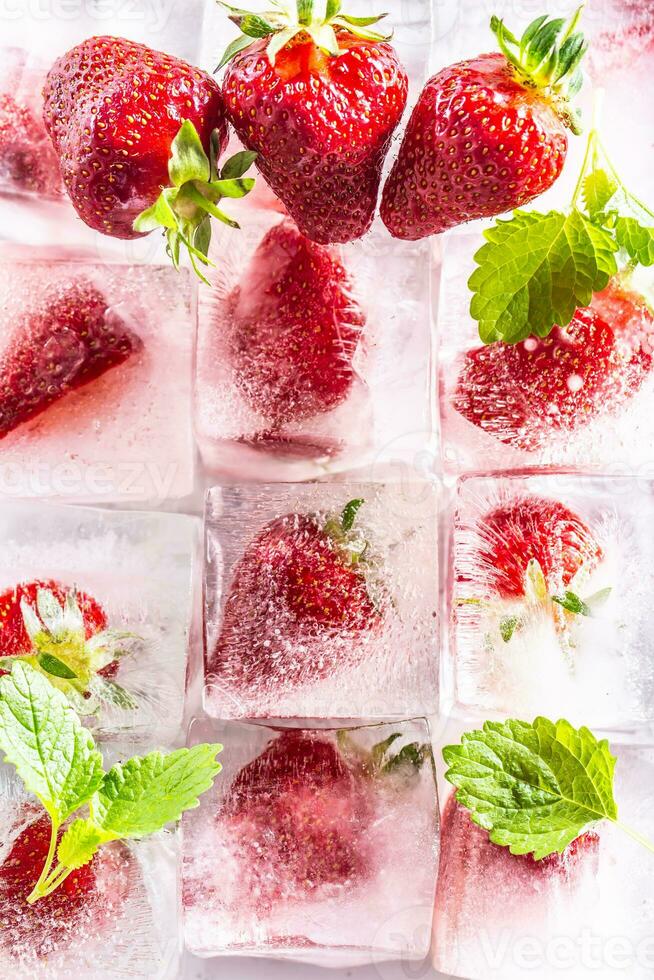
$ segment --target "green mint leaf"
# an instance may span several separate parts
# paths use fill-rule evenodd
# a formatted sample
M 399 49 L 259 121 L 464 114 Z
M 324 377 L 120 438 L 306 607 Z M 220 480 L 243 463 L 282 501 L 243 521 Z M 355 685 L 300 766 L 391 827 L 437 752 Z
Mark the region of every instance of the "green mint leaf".
M 51 654 L 44 653 L 38 657 L 38 664 L 45 672 L 54 676 L 65 679 L 74 679 L 77 677 L 76 673 L 57 657 Z
M 63 835 L 58 846 L 57 855 L 58 862 L 64 867 L 71 870 L 77 869 L 90 862 L 101 845 L 107 841 L 106 837 L 91 819 L 76 819 L 67 829 Z
M 210 164 L 209 159 L 204 149 L 197 130 L 192 122 L 185 120 L 182 124 L 173 141 L 171 148 L 171 156 L 168 166 L 169 175 L 173 186 L 180 187 L 189 181 L 195 180 L 206 181 L 210 179 Z
M 654 264 L 654 227 L 643 226 L 637 219 L 630 217 L 619 217 L 616 222 L 615 233 L 618 245 L 626 251 L 630 257 L 643 266 L 649 266 Z
M 517 616 L 513 615 L 503 617 L 500 621 L 499 627 L 502 640 L 506 643 L 510 642 L 517 628 L 521 625 L 521 619 Z
M 225 180 L 236 179 L 242 177 L 252 165 L 256 159 L 258 155 L 255 151 L 251 151 L 243 150 L 233 155 L 225 162 L 220 171 L 220 179 Z
M 552 595 L 552 601 L 556 603 L 571 613 L 586 616 L 591 616 L 592 612 L 588 604 L 572 591 L 566 590 L 563 595 Z
M 583 199 L 591 220 L 595 221 L 602 213 L 618 189 L 618 182 L 603 169 L 597 169 L 588 174 L 584 179 L 582 187 Z
M 467 283 L 473 294 L 470 309 L 471 314 L 479 323 L 480 338 L 486 343 L 497 341 L 516 343 L 532 335 L 547 336 L 555 324 L 564 326 L 569 323 L 577 307 L 589 305 L 593 292 L 603 289 L 617 270 L 614 254 L 617 248 L 612 235 L 603 228 L 595 226 L 577 209 L 567 215 L 554 211 L 544 214 L 534 212 L 516 211 L 511 219 L 500 219 L 483 234 L 487 240 L 475 256 L 477 267 Z
M 488 831 L 492 842 L 508 847 L 513 854 L 533 853 L 536 860 L 555 852 L 561 852 L 577 837 L 602 819 L 617 821 L 617 809 L 613 794 L 615 760 L 606 740 L 598 741 L 587 728 L 574 729 L 565 719 L 555 723 L 539 716 L 532 724 L 517 720 L 484 723 L 483 729 L 463 734 L 461 744 L 444 747 L 443 755 L 448 767 L 445 778 L 456 787 L 458 801 L 470 810 L 473 822 Z
M 223 747 L 216 744 L 201 744 L 189 749 L 183 748 L 165 755 L 155 751 L 144 757 L 135 757 L 123 764 L 117 764 L 105 775 L 102 785 L 91 802 L 92 817 L 98 827 L 115 838 L 141 837 L 156 832 L 172 821 L 178 820 L 183 812 L 198 805 L 198 797 L 210 788 L 221 767 L 215 757 Z
M 96 748 L 92 735 L 83 726 L 63 693 L 57 689 L 37 670 L 27 664 L 18 662 L 13 665 L 11 674 L 0 678 L 0 747 L 7 761 L 13 765 L 28 790 L 38 797 L 54 821 L 60 823 L 91 798 L 102 783 L 103 770 L 102 757 Z

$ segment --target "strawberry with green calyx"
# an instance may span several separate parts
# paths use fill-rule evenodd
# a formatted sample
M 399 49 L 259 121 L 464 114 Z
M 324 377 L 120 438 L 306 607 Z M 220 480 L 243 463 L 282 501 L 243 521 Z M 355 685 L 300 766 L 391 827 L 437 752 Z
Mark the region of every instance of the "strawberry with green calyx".
M 562 627 L 567 624 L 563 614 L 589 616 L 608 598 L 611 589 L 603 589 L 582 599 L 576 590 L 603 559 L 603 550 L 590 529 L 574 512 L 558 501 L 529 495 L 502 504 L 480 517 L 475 526 L 474 566 L 482 570 L 480 581 L 460 577 L 461 586 L 467 591 L 483 590 L 486 595 L 460 597 L 458 606 L 474 604 L 490 610 L 501 609 L 501 604 L 511 603 L 511 611 L 500 616 L 499 629 L 502 640 L 509 643 L 517 629 L 522 628 L 529 615 L 540 609 L 553 616 Z
M 485 345 L 500 341 L 511 345 L 563 331 L 570 323 L 572 333 L 578 330 L 576 321 L 595 308 L 595 298 L 611 285 L 624 291 L 626 310 L 619 315 L 619 323 L 630 321 L 629 310 L 645 306 L 643 298 L 630 291 L 629 276 L 637 266 L 654 265 L 654 212 L 625 186 L 610 159 L 595 127 L 589 135 L 584 161 L 568 211 L 516 211 L 512 218 L 499 220 L 483 234 L 486 242 L 474 256 L 477 267 L 467 283 L 472 294 L 470 313 L 478 321 L 480 336 Z M 632 345 L 638 375 L 639 358 L 647 369 L 651 360 L 652 338 L 650 331 L 644 346 Z M 600 350 L 598 356 L 603 363 L 608 355 Z M 616 344 L 610 337 L 601 343 Z M 621 373 L 630 371 L 627 361 Z M 614 320 L 605 321 L 611 329 Z M 605 332 L 604 325 L 594 331 Z
M 497 215 L 524 205 L 548 189 L 560 175 L 567 153 L 567 129 L 579 133 L 579 116 L 570 102 L 581 86 L 580 63 L 587 47 L 582 35 L 575 32 L 581 9 L 567 22 L 542 16 L 533 21 L 518 40 L 496 16 L 490 23 L 502 53 L 484 55 L 445 68 L 427 82 L 409 120 L 398 156 L 384 187 L 380 212 L 384 222 L 394 237 L 412 240 L 443 232 L 466 221 Z
M 229 46 L 220 65 L 228 64 L 223 80 L 223 93 L 229 118 L 244 146 L 257 153 L 256 167 L 285 206 L 303 234 L 320 243 L 346 242 L 364 235 L 373 220 L 384 158 L 405 106 L 408 86 L 406 74 L 386 36 L 371 29 L 380 17 L 353 18 L 341 12 L 340 0 L 331 0 L 320 15 L 312 0 L 298 0 L 295 11 L 289 2 L 259 16 L 221 4 L 244 34 Z
M 606 740 L 598 740 L 587 727 L 576 729 L 564 719 L 554 722 L 538 716 L 532 723 L 516 720 L 485 722 L 481 730 L 464 733 L 459 744 L 444 747 L 443 756 L 448 767 L 444 777 L 456 788 L 457 803 L 469 811 L 472 822 L 486 831 L 493 843 L 509 849 L 511 855 L 532 855 L 536 864 L 551 855 L 561 854 L 605 819 L 612 822 L 652 852 L 654 845 L 619 821 L 613 786 L 616 761 Z
M 44 120 L 57 155 L 68 194 L 81 219 L 91 227 L 114 238 L 133 239 L 161 227 L 165 231 L 169 254 L 177 265 L 182 247 L 186 248 L 197 273 L 197 262 L 207 265 L 212 216 L 235 225 L 217 206 L 222 198 L 241 197 L 251 189 L 254 181 L 242 177 L 252 162 L 252 154 L 238 154 L 218 170 L 216 161 L 227 142 L 227 127 L 220 88 L 210 76 L 181 60 L 126 39 L 92 36 L 66 53 L 49 70 L 44 89 Z
M 247 546 L 234 571 L 224 609 L 223 621 L 218 641 L 207 664 L 208 671 L 215 674 L 222 684 L 239 689 L 264 688 L 281 683 L 291 687 L 325 678 L 365 657 L 365 642 L 380 627 L 388 598 L 366 536 L 354 526 L 363 499 L 348 501 L 340 515 L 325 517 L 314 514 L 288 514 L 267 524 Z
M 339 886 L 355 888 L 374 875 L 374 858 L 369 839 L 376 812 L 374 794 L 388 784 L 390 792 L 397 792 L 402 780 L 412 778 L 431 754 L 430 746 L 413 743 L 394 751 L 393 747 L 400 735 L 396 732 L 368 751 L 359 746 L 347 730 L 339 731 L 336 744 L 321 732 L 289 729 L 270 742 L 259 756 L 240 770 L 227 795 L 224 809 L 232 831 L 237 833 L 248 856 L 247 871 L 253 879 L 249 892 L 267 904 L 286 898 L 305 898 Z
M 42 803 L 50 820 L 49 842 L 39 876 L 30 881 L 31 890 L 23 894 L 36 869 L 33 850 L 26 854 L 31 833 L 13 843 L 16 848 L 0 866 L 0 901 L 38 903 L 59 891 L 92 890 L 97 869 L 96 858 L 101 849 L 99 867 L 104 863 L 107 843 L 144 838 L 179 818 L 185 810 L 198 806 L 198 797 L 210 788 L 221 767 L 215 757 L 223 748 L 216 744 L 203 744 L 163 754 L 157 751 L 119 763 L 105 773 L 102 758 L 89 731 L 85 729 L 64 694 L 27 663 L 15 662 L 11 674 L 0 677 L 0 749 L 30 792 Z M 41 824 L 31 826 L 41 842 L 37 850 L 43 850 Z M 43 905 L 43 923 L 47 926 L 51 904 Z M 38 926 L 39 914 L 32 914 L 28 922 Z M 58 898 L 54 906 L 58 908 L 64 899 Z M 79 869 L 89 869 L 80 876 Z M 4 929 L 0 945 L 5 941 Z
M 54 581 L 19 584 L 0 595 L 0 666 L 8 668 L 17 660 L 27 664 L 47 677 L 50 682 L 65 694 L 80 713 L 90 715 L 98 711 L 102 701 L 128 710 L 137 708 L 136 703 L 129 693 L 114 681 L 120 659 L 133 653 L 140 640 L 134 634 L 108 629 L 106 614 L 93 597 L 82 592 L 68 589 Z

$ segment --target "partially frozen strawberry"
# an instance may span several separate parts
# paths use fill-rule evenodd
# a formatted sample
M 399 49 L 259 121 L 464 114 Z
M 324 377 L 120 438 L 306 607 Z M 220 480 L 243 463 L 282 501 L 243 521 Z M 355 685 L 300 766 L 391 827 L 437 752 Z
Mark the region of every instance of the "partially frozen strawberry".
M 65 395 L 90 383 L 141 350 L 143 341 L 118 317 L 109 313 L 106 299 L 96 287 L 83 278 L 70 284 L 61 283 L 37 298 L 33 306 L 24 312 L 14 328 L 12 337 L 0 358 L 0 439 L 23 423 L 37 416 Z
M 285 685 L 294 685 L 322 678 L 361 658 L 365 654 L 358 640 L 374 631 L 382 621 L 383 603 L 366 539 L 353 528 L 355 516 L 363 501 L 359 499 L 348 502 L 340 516 L 325 519 L 315 514 L 289 514 L 268 523 L 247 547 L 235 570 L 225 607 L 221 634 L 207 668 L 225 681 L 248 686 L 265 684 L 276 679 Z M 331 656 L 326 655 L 324 648 L 317 652 L 316 640 L 335 638 L 343 641 Z
M 348 276 L 337 255 L 327 247 L 319 245 L 304 237 L 290 220 L 285 220 L 268 231 L 256 250 L 242 280 L 229 298 L 230 347 L 237 389 L 251 408 L 262 415 L 272 430 L 331 410 L 346 399 L 355 377 L 353 359 L 365 321 L 362 313 L 353 297 Z
M 556 435 L 574 432 L 596 418 L 616 413 L 637 393 L 652 370 L 652 352 L 654 336 L 654 318 L 641 297 L 613 281 L 604 291 L 596 296 L 590 307 L 578 309 L 567 328 L 555 327 L 546 338 L 531 337 L 516 344 L 497 342 L 467 351 L 463 359 L 453 402 L 454 408 L 470 422 L 504 443 L 526 451 L 538 450 Z
M 30 905 L 27 900 L 44 867 L 50 843 L 50 818 L 46 815 L 30 822 L 14 840 L 0 868 L 0 948 L 18 957 L 28 950 L 41 959 L 81 941 L 91 941 L 115 915 L 129 894 L 131 876 L 133 872 L 133 859 L 125 844 L 114 844 L 98 853 L 90 863 L 70 873 L 61 886 L 48 896 Z
M 112 680 L 118 671 L 120 658 L 131 652 L 132 641 L 136 639 L 132 634 L 109 629 L 105 611 L 93 597 L 51 580 L 39 581 L 18 584 L 0 594 L 0 666 L 4 657 L 8 667 L 16 657 L 24 660 L 47 676 L 51 683 L 63 691 L 84 714 L 91 714 L 97 706 L 96 699 L 109 701 L 125 708 L 136 706 L 130 696 Z
M 510 936 L 527 922 L 543 923 L 565 896 L 573 896 L 585 880 L 591 881 L 596 876 L 599 860 L 599 836 L 592 831 L 580 835 L 561 853 L 555 853 L 536 861 L 532 855 L 513 855 L 508 848 L 492 843 L 487 831 L 472 822 L 469 811 L 459 804 L 454 793 L 448 799 L 442 816 L 440 837 L 441 847 L 436 900 L 435 929 L 436 966 L 449 972 L 457 955 L 462 956 L 457 965 L 471 970 L 480 932 L 493 936 L 496 929 L 501 929 Z
M 479 543 L 475 560 L 484 570 L 484 575 L 490 588 L 502 599 L 518 599 L 526 597 L 529 562 L 538 562 L 549 591 L 568 586 L 583 566 L 589 571 L 595 568 L 603 556 L 602 548 L 589 528 L 573 511 L 558 501 L 533 495 L 519 497 L 495 508 L 480 518 L 476 527 Z
M 7 91 L 0 94 L 0 182 L 17 190 L 35 193 L 41 196 L 56 196 L 62 193 L 63 187 L 56 157 L 47 137 L 44 126 L 28 106 L 16 101 Z

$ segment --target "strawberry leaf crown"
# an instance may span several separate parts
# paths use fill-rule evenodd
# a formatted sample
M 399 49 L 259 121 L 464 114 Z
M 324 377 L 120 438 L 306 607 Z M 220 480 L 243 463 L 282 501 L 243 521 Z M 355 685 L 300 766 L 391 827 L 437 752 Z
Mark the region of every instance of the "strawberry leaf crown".
M 514 69 L 523 84 L 540 89 L 551 97 L 564 124 L 575 134 L 581 133 L 580 112 L 572 107 L 569 100 L 579 92 L 583 81 L 580 64 L 588 46 L 583 34 L 575 31 L 583 8 L 582 4 L 568 22 L 563 18 L 549 19 L 545 14 L 537 18 L 526 28 L 520 40 L 507 28 L 502 20 L 495 16 L 491 18 L 490 26 L 497 39 L 500 49 Z
M 194 271 L 201 280 L 209 283 L 198 267 L 198 262 L 204 266 L 212 265 L 208 253 L 211 237 L 211 217 L 215 218 L 236 229 L 240 226 L 216 205 L 224 198 L 242 198 L 254 187 L 254 179 L 243 176 L 252 164 L 257 154 L 250 151 L 241 151 L 227 160 L 219 171 L 217 164 L 217 139 L 214 132 L 211 139 L 210 156 L 206 153 L 198 133 L 192 122 L 184 120 L 172 144 L 168 170 L 171 184 L 162 190 L 154 204 L 140 213 L 134 221 L 134 230 L 145 234 L 162 227 L 166 235 L 167 251 L 175 267 L 179 267 L 181 248 L 187 249 Z
M 243 32 L 227 48 L 216 70 L 219 70 L 239 53 L 249 47 L 258 39 L 270 37 L 267 52 L 270 62 L 274 64 L 277 53 L 300 32 L 306 33 L 320 50 L 331 56 L 338 56 L 340 52 L 336 28 L 343 29 L 364 40 L 377 41 L 388 41 L 391 35 L 369 29 L 381 20 L 386 14 L 361 17 L 353 17 L 341 12 L 341 0 L 326 0 L 321 13 L 314 11 L 314 0 L 271 0 L 274 9 L 258 14 L 237 8 L 218 0 L 220 6 L 226 10 L 230 20 Z
M 66 695 L 75 708 L 86 716 L 98 711 L 99 702 L 110 703 L 125 710 L 134 710 L 137 706 L 131 695 L 116 683 L 99 675 L 100 671 L 117 661 L 133 653 L 140 640 L 135 634 L 108 629 L 101 630 L 87 639 L 84 618 L 74 589 L 67 592 L 62 603 L 50 589 L 38 588 L 34 607 L 24 597 L 21 601 L 21 612 L 25 629 L 30 641 L 30 650 L 23 655 L 2 657 L 0 664 L 26 663 L 43 675 Z

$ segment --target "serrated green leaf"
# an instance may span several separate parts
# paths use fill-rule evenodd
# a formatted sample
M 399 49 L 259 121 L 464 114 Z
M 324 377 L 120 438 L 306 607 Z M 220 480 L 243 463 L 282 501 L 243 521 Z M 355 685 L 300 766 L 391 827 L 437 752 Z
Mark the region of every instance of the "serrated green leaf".
M 220 177 L 223 181 L 242 177 L 249 169 L 255 161 L 258 155 L 255 151 L 242 150 L 238 152 L 229 158 L 223 165 L 220 172 Z
M 615 231 L 617 242 L 630 256 L 643 266 L 649 266 L 654 264 L 654 227 L 643 226 L 637 219 L 630 217 L 619 217 L 616 222 Z
M 91 801 L 92 818 L 101 829 L 116 838 L 138 838 L 158 831 L 168 823 L 179 819 L 183 812 L 198 805 L 198 797 L 210 788 L 221 767 L 215 757 L 223 747 L 216 744 L 202 744 L 189 749 L 183 748 L 165 755 L 155 751 L 144 757 L 135 757 L 123 764 L 117 764 L 105 775 L 102 785 Z
M 513 854 L 533 853 L 536 859 L 564 850 L 576 837 L 603 819 L 617 820 L 617 809 L 613 794 L 615 760 L 606 740 L 598 741 L 587 728 L 574 729 L 565 719 L 554 723 L 540 716 L 531 724 L 522 721 L 486 722 L 482 729 L 464 734 L 460 745 L 447 746 L 442 752 L 448 767 L 446 777 L 457 789 L 457 800 L 470 810 L 472 821 L 488 831 L 492 842 L 508 847 Z
M 604 210 L 618 188 L 617 182 L 604 169 L 596 169 L 585 177 L 583 183 L 583 197 L 586 208 L 592 220 L 596 219 Z
M 92 820 L 78 818 L 67 828 L 60 841 L 57 852 L 57 858 L 60 864 L 67 869 L 75 870 L 89 863 L 101 845 L 106 842 L 106 837 Z
M 483 233 L 487 241 L 475 255 L 477 266 L 467 283 L 473 294 L 470 309 L 472 317 L 478 321 L 480 337 L 486 343 L 500 341 L 516 343 L 532 335 L 546 337 L 555 324 L 564 326 L 569 323 L 577 307 L 589 305 L 593 292 L 603 289 L 617 270 L 614 254 L 617 247 L 610 232 L 593 224 L 575 208 L 569 215 L 554 211 L 547 213 L 516 211 L 511 219 L 499 219 L 493 227 Z
M 18 662 L 13 665 L 11 674 L 0 678 L 0 746 L 7 761 L 13 765 L 29 791 L 39 798 L 53 820 L 60 823 L 91 798 L 102 783 L 102 758 L 96 747 L 91 733 L 85 729 L 63 693 L 53 686 L 43 675 L 28 664 Z

